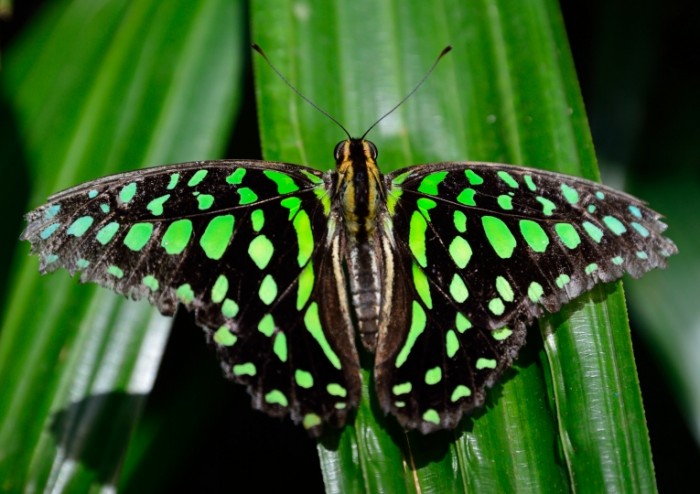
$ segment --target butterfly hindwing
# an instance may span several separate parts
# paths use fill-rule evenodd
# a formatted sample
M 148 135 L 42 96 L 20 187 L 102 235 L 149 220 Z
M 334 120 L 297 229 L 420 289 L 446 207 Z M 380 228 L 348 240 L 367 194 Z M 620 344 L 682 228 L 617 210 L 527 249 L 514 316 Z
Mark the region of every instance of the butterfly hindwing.
M 179 302 L 194 312 L 197 323 L 204 327 L 216 349 L 227 377 L 247 385 L 255 407 L 275 416 L 289 415 L 316 435 L 324 422 L 340 426 L 359 400 L 359 365 L 350 330 L 328 332 L 330 322 L 341 323 L 333 312 L 342 306 L 336 283 L 322 281 L 333 273 L 332 259 L 326 246 L 337 230 L 329 233 L 329 199 L 323 173 L 308 168 L 277 163 L 242 161 L 215 161 L 160 167 L 108 177 L 53 195 L 47 204 L 27 214 L 28 226 L 21 238 L 31 241 L 33 250 L 39 254 L 42 273 L 62 267 L 72 272 L 81 271 L 81 281 L 93 281 L 133 298 L 148 298 L 163 314 L 172 315 Z
M 658 215 L 635 198 L 593 182 L 559 174 L 512 166 L 480 163 L 445 163 L 403 169 L 387 176 L 388 204 L 396 247 L 396 276 L 405 280 L 404 299 L 393 301 L 408 317 L 396 325 L 391 317 L 384 342 L 379 343 L 375 367 L 379 399 L 385 411 L 394 413 L 405 426 L 426 431 L 454 427 L 464 413 L 483 403 L 484 392 L 512 362 L 524 341 L 525 327 L 545 310 L 552 312 L 600 282 L 614 281 L 627 272 L 636 277 L 655 267 L 665 266 L 665 258 L 677 251 L 672 242 L 661 235 L 665 228 Z

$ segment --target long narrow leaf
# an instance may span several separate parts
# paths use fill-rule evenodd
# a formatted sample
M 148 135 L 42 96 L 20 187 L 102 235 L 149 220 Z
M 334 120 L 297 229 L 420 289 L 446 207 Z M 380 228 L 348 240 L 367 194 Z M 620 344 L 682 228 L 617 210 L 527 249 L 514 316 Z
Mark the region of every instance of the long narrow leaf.
M 2 75 L 2 90 L 12 134 L 21 138 L 16 154 L 5 166 L 25 166 L 32 191 L 29 198 L 15 199 L 26 210 L 43 202 L 50 192 L 103 175 L 142 166 L 214 156 L 221 152 L 231 126 L 237 92 L 234 84 L 241 61 L 231 49 L 240 37 L 241 3 L 223 0 L 204 3 L 146 1 L 142 2 L 74 0 L 53 3 L 7 54 Z M 169 322 L 144 303 L 135 303 L 93 287 L 82 286 L 62 272 L 40 279 L 36 259 L 27 257 L 28 245 L 18 245 L 11 293 L 4 310 L 0 349 L 0 490 L 7 492 L 30 490 L 85 492 L 116 484 L 131 431 L 150 392 L 169 333 Z M 13 241 L 20 235 L 18 230 L 9 236 Z
M 384 171 L 416 163 L 467 159 L 522 164 L 596 178 L 595 157 L 558 7 L 553 1 L 518 2 L 487 0 L 471 2 L 319 2 L 254 2 L 253 34 L 277 66 L 299 89 L 358 136 L 415 85 L 445 44 L 455 47 L 418 94 L 381 123 L 369 137 L 380 147 L 379 162 Z M 653 491 L 654 477 L 621 291 L 614 286 L 599 288 L 541 324 L 545 346 L 530 334 L 531 346 L 507 378 L 491 392 L 485 408 L 456 433 L 423 437 L 399 432 L 389 419 L 377 417 L 371 406 L 362 405 L 355 424 L 343 430 L 338 443 L 322 443 L 319 448 L 327 491 L 412 492 L 479 492 L 501 490 Z M 256 68 L 264 156 L 326 168 L 333 166 L 330 151 L 344 133 L 287 89 L 261 62 Z

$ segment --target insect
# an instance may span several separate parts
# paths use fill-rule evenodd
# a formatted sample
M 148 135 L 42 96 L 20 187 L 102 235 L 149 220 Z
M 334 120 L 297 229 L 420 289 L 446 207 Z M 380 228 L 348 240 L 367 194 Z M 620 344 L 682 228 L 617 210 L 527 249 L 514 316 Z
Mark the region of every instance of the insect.
M 546 311 L 552 312 L 599 283 L 614 281 L 626 272 L 635 277 L 666 264 L 666 258 L 677 251 L 657 213 L 636 198 L 588 180 L 519 166 L 472 162 L 439 163 L 409 167 L 384 175 L 378 170 L 376 145 L 362 137 L 353 139 L 349 136 L 334 147 L 336 169 L 325 173 L 307 167 L 276 162 L 241 160 L 200 161 L 152 168 L 106 177 L 60 192 L 25 217 L 29 223 L 22 235 L 39 257 L 42 274 L 62 268 L 134 299 L 146 298 L 164 314 L 172 315 L 180 304 L 192 312 L 216 351 L 227 378 L 247 386 L 254 407 L 274 416 L 288 416 L 317 437 L 326 425 L 342 427 L 360 400 L 360 356 L 364 351 L 374 354 L 374 382 L 380 407 L 405 427 L 426 433 L 455 427 L 465 414 L 484 403 L 485 392 L 512 363 L 524 343 L 527 326 Z

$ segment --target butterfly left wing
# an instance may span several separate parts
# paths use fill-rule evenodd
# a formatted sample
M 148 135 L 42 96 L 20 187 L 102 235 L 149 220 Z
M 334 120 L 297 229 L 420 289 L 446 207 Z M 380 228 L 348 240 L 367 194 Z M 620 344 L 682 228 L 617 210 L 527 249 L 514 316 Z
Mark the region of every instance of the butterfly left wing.
M 135 299 L 146 298 L 165 315 L 172 315 L 179 303 L 192 311 L 216 348 L 223 368 L 228 378 L 247 386 L 255 407 L 275 416 L 288 416 L 318 435 L 325 423 L 341 426 L 359 399 L 360 383 L 358 359 L 348 320 L 334 316 L 348 302 L 333 279 L 333 261 L 326 246 L 336 238 L 327 191 L 332 177 L 312 169 L 279 163 L 221 160 L 159 167 L 107 177 L 51 196 L 49 203 L 27 214 L 28 225 L 21 238 L 31 242 L 33 251 L 39 255 L 42 273 L 65 267 L 71 274 L 81 270 L 81 281 L 95 282 Z
M 526 326 L 546 310 L 552 312 L 598 283 L 613 281 L 627 272 L 636 277 L 651 269 L 665 266 L 666 258 L 677 251 L 675 245 L 661 234 L 666 228 L 659 215 L 635 198 L 593 182 L 564 175 L 513 166 L 478 163 L 445 163 L 404 169 L 387 176 L 387 204 L 393 230 L 395 279 L 404 281 L 393 300 L 387 328 L 378 343 L 375 367 L 377 392 L 383 411 L 393 413 L 404 426 L 427 432 L 456 426 L 463 415 L 483 403 L 485 392 L 511 364 L 525 340 Z

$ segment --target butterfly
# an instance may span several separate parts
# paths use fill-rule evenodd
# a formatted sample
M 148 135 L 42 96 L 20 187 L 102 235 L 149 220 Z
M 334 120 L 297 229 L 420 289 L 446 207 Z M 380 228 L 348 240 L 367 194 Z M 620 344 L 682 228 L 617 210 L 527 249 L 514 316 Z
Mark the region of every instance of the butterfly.
M 192 313 L 214 348 L 226 377 L 247 387 L 253 407 L 276 417 L 289 417 L 317 437 L 327 426 L 342 427 L 359 404 L 361 384 L 361 354 L 374 354 L 374 386 L 382 411 L 395 417 L 403 427 L 427 433 L 456 427 L 464 415 L 483 404 L 486 391 L 510 367 L 524 343 L 527 326 L 546 312 L 551 313 L 597 284 L 611 282 L 628 273 L 635 277 L 660 266 L 678 249 L 663 233 L 666 228 L 660 215 L 630 195 L 585 179 L 518 166 L 475 162 L 451 162 L 412 166 L 384 175 L 377 166 L 377 147 L 364 137 L 359 138 L 345 138 L 334 148 L 335 170 L 323 172 L 308 167 L 277 162 L 242 160 L 199 161 L 151 168 L 98 179 L 51 196 L 46 204 L 26 214 L 28 225 L 20 238 L 30 242 L 43 274 L 61 268 L 134 299 L 147 299 L 164 314 L 173 315 L 180 304 Z

